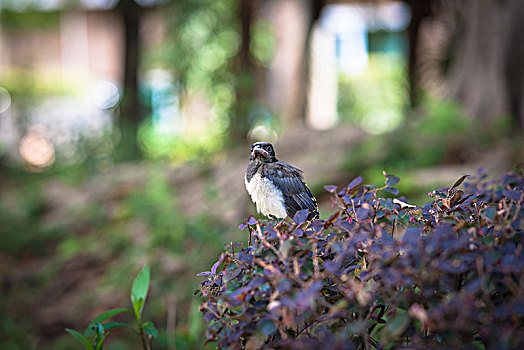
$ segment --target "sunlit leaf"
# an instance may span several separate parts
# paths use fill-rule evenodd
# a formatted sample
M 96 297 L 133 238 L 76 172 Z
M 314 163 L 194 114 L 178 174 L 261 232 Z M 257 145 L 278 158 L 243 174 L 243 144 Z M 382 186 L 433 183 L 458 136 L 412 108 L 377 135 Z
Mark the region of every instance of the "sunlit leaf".
M 139 273 L 134 282 L 131 289 L 131 300 L 134 308 L 138 316 L 142 311 L 146 297 L 148 292 L 150 280 L 150 270 L 148 265 L 145 265 L 141 272 Z

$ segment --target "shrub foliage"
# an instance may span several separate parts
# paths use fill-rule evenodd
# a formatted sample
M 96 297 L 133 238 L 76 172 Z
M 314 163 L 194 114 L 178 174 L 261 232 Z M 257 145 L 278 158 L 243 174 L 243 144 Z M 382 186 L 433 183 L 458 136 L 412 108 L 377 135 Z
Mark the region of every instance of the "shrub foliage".
M 385 187 L 362 185 L 360 176 L 343 188 L 328 186 L 336 212 L 328 219 L 306 222 L 307 212 L 298 212 L 293 221 L 276 227 L 272 222 L 251 220 L 239 228 L 248 228 L 254 237 L 254 242 L 244 249 L 240 243 L 229 245 L 211 270 L 200 274 L 207 277 L 199 291 L 207 300 L 200 306 L 208 326 L 205 337 L 220 348 L 242 349 L 265 348 L 332 348 L 455 347 L 468 345 L 483 348 L 524 348 L 524 290 L 521 282 L 524 272 L 523 236 L 524 226 L 524 193 L 523 172 L 521 168 L 488 182 L 482 169 L 464 183 L 466 175 L 450 187 L 431 192 L 432 201 L 421 207 L 410 206 L 403 198 L 382 198 L 399 195 L 395 185 L 399 180 L 396 176 L 385 174 Z

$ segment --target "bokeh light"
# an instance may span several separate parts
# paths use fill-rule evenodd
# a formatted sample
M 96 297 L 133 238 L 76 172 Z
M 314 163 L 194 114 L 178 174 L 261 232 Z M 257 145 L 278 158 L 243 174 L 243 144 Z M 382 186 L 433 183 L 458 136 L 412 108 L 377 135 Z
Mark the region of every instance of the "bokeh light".
M 278 136 L 275 130 L 273 130 L 270 126 L 266 125 L 258 125 L 252 129 L 249 133 L 248 135 L 248 139 L 252 142 L 259 141 L 265 141 L 273 143 L 277 141 L 278 137 Z
M 109 109 L 113 108 L 117 105 L 120 100 L 120 91 L 117 85 L 109 81 L 101 81 L 94 86 L 92 93 L 92 99 L 94 104 L 98 107 L 102 109 Z
M 11 96 L 8 90 L 2 87 L 0 87 L 0 113 L 4 113 L 5 112 L 10 108 L 12 100 L 11 101 Z
M 45 127 L 40 125 L 34 125 L 22 139 L 19 150 L 21 155 L 30 167 L 29 169 L 33 171 L 40 171 L 44 168 L 54 163 L 55 157 L 55 151 L 53 145 L 46 135 L 47 131 Z

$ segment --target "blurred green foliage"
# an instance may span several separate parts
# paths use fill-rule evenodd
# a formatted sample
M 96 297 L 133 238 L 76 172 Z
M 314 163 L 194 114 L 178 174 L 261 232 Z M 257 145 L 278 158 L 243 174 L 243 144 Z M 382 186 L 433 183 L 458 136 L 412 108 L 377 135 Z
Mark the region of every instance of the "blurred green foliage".
M 260 64 L 264 66 L 269 66 L 273 57 L 275 49 L 275 38 L 272 25 L 267 19 L 258 19 L 253 22 L 251 30 L 251 36 L 250 51 L 253 56 L 257 61 Z
M 176 1 L 165 10 L 169 11 L 168 20 L 170 34 L 167 43 L 157 50 L 144 55 L 143 67 L 151 67 L 160 66 L 173 71 L 176 79 L 181 85 L 184 91 L 189 91 L 201 93 L 207 98 L 216 115 L 214 127 L 224 133 L 228 125 L 229 114 L 234 103 L 236 78 L 233 72 L 235 68 L 234 58 L 239 48 L 240 38 L 239 32 L 240 28 L 236 14 L 236 0 L 215 1 L 211 0 L 200 0 L 198 1 Z
M 45 97 L 60 96 L 71 96 L 78 95 L 84 87 L 81 80 L 76 77 L 75 79 L 68 79 L 61 75 L 50 72 L 28 70 L 7 68 L 2 71 L 0 86 L 6 88 L 13 97 L 22 97 L 40 100 Z
M 174 135 L 169 133 L 165 133 L 155 127 L 151 118 L 147 118 L 140 126 L 137 136 L 139 140 L 141 148 L 147 157 L 152 160 L 169 160 L 174 164 L 178 164 L 189 161 L 203 161 L 208 159 L 222 149 L 223 145 L 223 134 L 218 130 L 210 127 L 197 133 Z
M 422 187 L 412 180 L 412 174 L 413 170 L 452 164 L 462 164 L 477 158 L 478 155 L 492 147 L 506 135 L 510 124 L 509 116 L 499 116 L 490 128 L 483 128 L 472 118 L 466 115 L 458 103 L 440 99 L 427 95 L 423 99 L 420 108 L 407 112 L 403 122 L 394 130 L 384 134 L 371 136 L 351 147 L 343 167 L 350 175 L 362 174 L 372 183 L 380 181 L 382 169 L 397 174 L 404 180 L 398 185 L 400 190 L 416 200 L 427 199 L 424 194 L 436 185 L 444 185 L 426 182 Z
M 142 263 L 148 263 L 156 273 L 152 277 L 149 304 L 144 317 L 153 321 L 159 333 L 156 345 L 164 349 L 171 340 L 182 348 L 201 348 L 204 328 L 193 293 L 199 281 L 195 274 L 210 267 L 228 239 L 222 234 L 225 230 L 219 219 L 205 212 L 191 217 L 184 216 L 173 190 L 173 186 L 162 172 L 151 167 L 144 185 L 136 184 L 130 189 L 124 184 L 113 183 L 108 197 L 90 194 L 86 180 L 69 181 L 76 186 L 70 187 L 57 177 L 28 175 L 8 184 L 8 189 L 1 190 L 0 203 L 0 236 L 0 249 L 3 259 L 0 269 L 3 280 L 3 297 L 0 302 L 0 343 L 4 349 L 35 348 L 37 339 L 47 332 L 45 322 L 34 316 L 49 308 L 62 310 L 62 317 L 53 322 L 65 323 L 62 327 L 84 329 L 90 318 L 94 318 L 93 305 L 97 306 L 99 312 L 120 306 L 129 290 L 129 278 Z M 105 349 L 125 349 L 131 347 L 128 331 L 111 330 L 117 332 L 106 340 Z M 57 339 L 47 345 L 40 344 L 39 348 L 67 349 L 74 347 L 75 341 L 71 336 L 51 333 Z M 176 329 L 166 329 L 166 313 L 173 302 L 176 309 Z M 61 190 L 55 194 L 44 189 L 51 184 Z M 94 180 L 101 185 L 106 180 L 99 173 Z M 55 201 L 53 196 L 66 196 L 71 198 Z M 81 313 L 85 324 L 75 324 Z M 68 293 L 67 284 L 73 288 L 73 295 Z
M 393 130 L 400 125 L 403 120 L 408 96 L 405 61 L 402 56 L 392 53 L 370 53 L 368 67 L 362 75 L 355 77 L 340 75 L 338 85 L 338 113 L 343 121 L 350 122 L 370 133 L 377 134 Z
M 11 31 L 18 31 L 32 29 L 40 30 L 59 26 L 61 13 L 58 11 L 39 11 L 29 8 L 22 11 L 14 11 L 7 8 L 3 8 L 0 12 L 0 26 L 2 30 Z
M 195 117 L 184 106 L 187 101 L 195 98 L 208 107 L 207 122 L 198 130 L 185 131 L 174 135 L 156 128 L 151 117 L 141 125 L 139 136 L 142 147 L 148 157 L 155 159 L 168 159 L 176 163 L 184 161 L 205 158 L 222 149 L 227 142 L 227 133 L 234 115 L 238 89 L 250 89 L 253 82 L 246 82 L 245 77 L 237 74 L 238 66 L 236 58 L 240 47 L 240 25 L 237 14 L 238 0 L 215 1 L 211 0 L 176 1 L 166 6 L 169 35 L 165 44 L 143 55 L 142 69 L 156 69 L 160 67 L 172 73 L 177 86 L 183 112 L 182 118 L 193 121 Z M 257 21 L 253 24 L 252 33 L 253 37 L 251 51 L 260 63 L 267 63 L 270 58 L 272 43 L 271 29 L 266 21 Z

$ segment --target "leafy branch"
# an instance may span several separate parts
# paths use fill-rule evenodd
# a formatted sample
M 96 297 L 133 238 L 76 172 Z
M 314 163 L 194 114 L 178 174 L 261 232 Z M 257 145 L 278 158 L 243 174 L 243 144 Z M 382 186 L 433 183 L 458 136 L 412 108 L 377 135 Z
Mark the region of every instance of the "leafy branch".
M 153 339 L 158 337 L 158 332 L 151 321 L 142 322 L 142 313 L 147 295 L 149 290 L 150 280 L 150 270 L 148 265 L 145 265 L 134 281 L 131 290 L 130 296 L 132 309 L 126 308 L 118 308 L 107 311 L 94 318 L 89 324 L 83 333 L 68 328 L 64 329 L 83 344 L 86 350 L 99 350 L 103 349 L 104 341 L 109 334 L 111 329 L 121 327 L 126 327 L 140 337 L 143 350 L 151 350 L 153 345 Z M 122 313 L 128 313 L 133 315 L 136 322 L 136 327 L 129 323 L 117 322 L 104 322 L 111 318 Z

